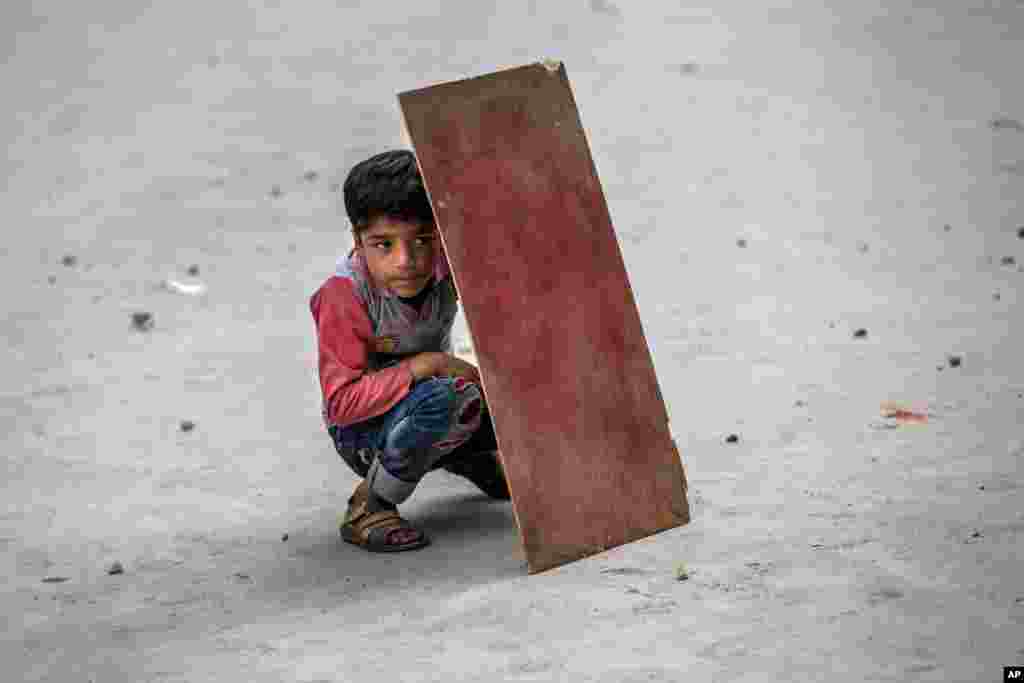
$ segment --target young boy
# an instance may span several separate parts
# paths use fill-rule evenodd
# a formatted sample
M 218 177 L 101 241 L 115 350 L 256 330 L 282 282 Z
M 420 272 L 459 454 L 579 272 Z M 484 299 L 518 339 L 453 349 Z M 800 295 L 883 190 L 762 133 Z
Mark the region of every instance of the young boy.
M 430 540 L 398 515 L 397 506 L 408 498 L 427 471 L 441 467 L 466 477 L 493 498 L 510 498 L 496 450 L 496 442 L 480 386 L 478 369 L 451 354 L 451 331 L 458 305 L 452 278 L 438 238 L 432 210 L 412 152 L 397 150 L 375 155 L 352 168 L 343 186 L 344 200 L 356 246 L 312 296 L 309 305 L 316 324 L 323 419 L 340 457 L 364 480 L 355 488 L 339 530 L 344 540 L 371 551 L 390 552 L 422 548 Z

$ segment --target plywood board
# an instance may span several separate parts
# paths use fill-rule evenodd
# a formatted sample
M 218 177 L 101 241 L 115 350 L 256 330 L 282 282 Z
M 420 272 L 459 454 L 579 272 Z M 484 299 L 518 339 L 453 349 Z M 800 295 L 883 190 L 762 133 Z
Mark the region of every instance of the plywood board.
M 531 574 L 689 522 L 685 475 L 668 428 L 668 418 L 620 250 L 564 66 L 544 62 L 402 93 L 398 97 L 406 129 L 425 180 L 472 338 L 513 500 L 514 510 Z

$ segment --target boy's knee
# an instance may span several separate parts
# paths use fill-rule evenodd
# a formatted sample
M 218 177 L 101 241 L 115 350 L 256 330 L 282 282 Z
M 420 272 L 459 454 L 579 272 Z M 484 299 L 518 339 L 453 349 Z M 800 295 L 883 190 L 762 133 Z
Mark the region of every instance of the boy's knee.
M 412 412 L 418 421 L 435 422 L 439 425 L 450 423 L 456 404 L 456 393 L 451 384 L 440 379 L 430 378 L 420 382 L 413 388 L 411 397 L 414 402 Z

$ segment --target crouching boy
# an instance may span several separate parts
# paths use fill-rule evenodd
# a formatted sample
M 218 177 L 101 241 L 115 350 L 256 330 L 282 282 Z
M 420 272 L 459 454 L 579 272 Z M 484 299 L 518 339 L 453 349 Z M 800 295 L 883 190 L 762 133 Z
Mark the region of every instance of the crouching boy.
M 510 498 L 496 449 L 495 438 L 483 396 L 477 368 L 451 354 L 451 331 L 458 305 L 454 285 L 438 237 L 431 207 L 412 152 L 400 150 L 381 153 L 354 166 L 343 185 L 345 209 L 352 225 L 355 246 L 309 300 L 316 326 L 323 418 L 338 454 L 362 479 L 351 496 L 339 529 L 344 540 L 371 551 L 390 552 L 422 548 L 430 540 L 399 515 L 397 505 L 407 500 L 426 472 L 440 467 L 466 477 L 493 498 Z

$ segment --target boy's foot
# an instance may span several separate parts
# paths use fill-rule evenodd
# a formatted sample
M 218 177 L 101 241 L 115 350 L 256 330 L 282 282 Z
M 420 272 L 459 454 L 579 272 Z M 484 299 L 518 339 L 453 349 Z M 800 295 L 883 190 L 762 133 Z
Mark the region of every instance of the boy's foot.
M 510 494 L 505 476 L 497 451 L 482 451 L 462 456 L 442 464 L 443 469 L 466 478 L 475 484 L 479 489 L 492 498 L 503 500 L 510 500 Z
M 398 514 L 397 507 L 378 498 L 371 499 L 365 479 L 358 486 L 349 500 L 348 508 L 339 528 L 340 534 L 344 540 L 372 552 L 397 552 L 422 548 L 429 544 L 429 539 L 423 533 L 412 526 Z

